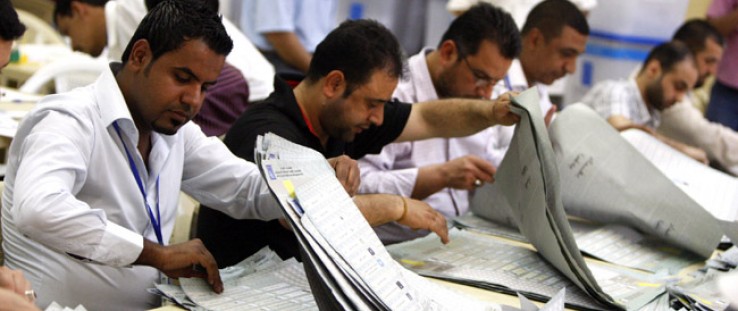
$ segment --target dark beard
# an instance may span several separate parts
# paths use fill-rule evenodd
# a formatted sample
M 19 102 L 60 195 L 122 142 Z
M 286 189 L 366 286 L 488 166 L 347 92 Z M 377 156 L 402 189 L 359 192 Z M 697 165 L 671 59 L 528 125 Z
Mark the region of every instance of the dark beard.
M 646 90 L 645 99 L 648 104 L 654 109 L 660 111 L 664 109 L 665 105 L 663 93 L 663 89 L 660 84 L 661 80 L 661 79 L 652 83 L 647 86 Z

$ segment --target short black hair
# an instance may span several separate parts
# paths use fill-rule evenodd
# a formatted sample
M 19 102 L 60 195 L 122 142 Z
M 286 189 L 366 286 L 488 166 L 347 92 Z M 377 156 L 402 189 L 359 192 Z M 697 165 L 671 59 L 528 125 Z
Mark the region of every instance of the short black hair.
M 219 8 L 219 0 L 201 0 L 209 8 L 214 12 L 218 12 Z M 157 5 L 166 0 L 145 0 L 145 4 L 147 8 L 147 10 L 150 10 Z
M 545 0 L 536 5 L 530 12 L 523 27 L 521 32 L 523 37 L 535 28 L 540 30 L 547 41 L 559 36 L 563 30 L 565 26 L 571 27 L 582 35 L 589 35 L 589 26 L 583 13 L 573 4 L 567 0 Z
M 7 41 L 15 40 L 21 37 L 25 31 L 25 27 L 19 20 L 18 15 L 9 0 L 0 0 L 0 39 Z
M 54 11 L 54 17 L 55 19 L 60 16 L 71 16 L 72 14 L 71 3 L 74 1 L 85 3 L 93 6 L 104 7 L 108 0 L 56 0 L 56 3 Z
M 644 66 L 653 60 L 659 61 L 663 73 L 670 72 L 675 66 L 677 64 L 686 59 L 693 59 L 693 56 L 686 44 L 680 41 L 670 41 L 659 45 L 652 49 L 643 64 L 641 71 L 645 70 L 646 66 Z
M 455 19 L 444 34 L 438 47 L 446 40 L 451 40 L 456 44 L 461 58 L 470 55 L 476 54 L 480 45 L 484 40 L 488 40 L 496 44 L 499 48 L 501 53 L 505 58 L 510 59 L 516 58 L 519 55 L 521 47 L 520 35 L 517 27 L 513 19 L 510 14 L 499 8 L 487 3 L 482 2 L 474 6 Z
M 706 49 L 706 43 L 708 39 L 714 40 L 718 45 L 723 46 L 725 41 L 719 31 L 706 21 L 701 19 L 691 19 L 684 23 L 675 33 L 672 39 L 684 42 L 691 51 L 695 54 L 700 52 Z
M 385 70 L 392 76 L 400 78 L 403 72 L 403 53 L 397 40 L 387 28 L 373 20 L 360 19 L 345 21 L 327 35 L 325 39 L 317 46 L 312 58 L 308 71 L 305 77 L 307 82 L 316 82 L 333 70 L 339 70 L 343 73 L 347 83 L 347 87 L 344 97 L 348 95 L 360 86 L 368 82 L 372 73 L 376 70 Z
M 133 46 L 136 41 L 143 39 L 147 40 L 151 48 L 154 61 L 165 53 L 178 49 L 185 41 L 199 39 L 203 40 L 211 50 L 220 55 L 227 55 L 233 49 L 233 43 L 222 24 L 221 17 L 211 10 L 201 0 L 166 0 L 154 7 L 144 18 L 139 25 L 128 44 L 122 56 L 123 64 L 128 60 Z

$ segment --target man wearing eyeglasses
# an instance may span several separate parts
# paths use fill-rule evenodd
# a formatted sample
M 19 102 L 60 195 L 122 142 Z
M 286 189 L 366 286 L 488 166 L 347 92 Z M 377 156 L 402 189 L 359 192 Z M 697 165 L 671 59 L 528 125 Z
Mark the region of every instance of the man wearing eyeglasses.
M 408 60 L 409 79 L 401 80 L 393 95 L 403 102 L 417 102 L 454 97 L 479 98 L 490 98 L 495 84 L 503 79 L 513 59 L 517 57 L 521 48 L 520 36 L 513 18 L 501 9 L 486 3 L 479 3 L 452 22 L 435 50 L 426 48 Z M 469 191 L 485 182 L 492 182 L 496 169 L 489 158 L 494 146 L 489 143 L 495 140 L 493 127 L 470 136 L 461 138 L 437 138 L 420 141 L 395 143 L 385 146 L 379 155 L 368 155 L 359 161 L 362 182 L 359 192 L 366 193 L 390 192 L 424 201 L 447 217 L 459 216 L 468 210 Z M 375 227 L 375 231 L 386 245 L 429 234 L 421 230 L 416 231 L 395 222 Z

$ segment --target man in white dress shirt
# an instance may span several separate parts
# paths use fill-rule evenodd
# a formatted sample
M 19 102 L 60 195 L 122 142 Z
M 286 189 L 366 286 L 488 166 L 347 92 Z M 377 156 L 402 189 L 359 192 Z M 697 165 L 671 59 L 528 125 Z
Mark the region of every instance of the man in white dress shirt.
M 556 110 L 550 99 L 547 86 L 568 74 L 575 72 L 577 58 L 584 52 L 589 32 L 589 28 L 584 14 L 568 1 L 564 0 L 553 1 L 549 0 L 540 3 L 531 10 L 521 31 L 522 48 L 519 59 L 514 60 L 504 80 L 496 85 L 493 96 L 509 91 L 519 92 L 531 87 L 536 87 L 539 94 L 541 111 L 545 114 L 545 121 L 548 125 L 553 118 Z M 510 127 L 495 127 L 496 135 L 495 146 L 490 158 L 495 165 L 499 165 L 507 150 L 512 139 L 514 128 Z
M 69 37 L 74 50 L 89 54 L 94 57 L 99 56 L 107 47 L 107 58 L 112 61 L 121 61 L 121 55 L 141 20 L 148 13 L 144 0 L 56 0 L 55 19 L 61 34 Z M 223 23 L 234 44 L 233 52 L 226 59 L 227 63 L 239 69 L 248 83 L 250 92 L 249 97 L 250 102 L 265 99 L 273 90 L 273 79 L 275 72 L 273 67 L 239 29 L 230 21 L 223 19 Z
M 500 9 L 485 3 L 473 7 L 453 21 L 444 35 L 436 50 L 427 48 L 408 60 L 409 78 L 401 80 L 393 95 L 403 102 L 419 102 L 452 97 L 490 98 L 493 86 L 503 78 L 512 61 L 520 52 L 520 40 L 519 33 L 511 16 Z M 360 193 L 394 193 L 426 201 L 432 207 L 448 217 L 458 216 L 468 210 L 468 190 L 473 189 L 476 183 L 493 181 L 495 168 L 486 157 L 491 137 L 490 128 L 468 137 L 460 138 L 437 138 L 419 141 L 396 143 L 385 146 L 380 154 L 366 156 L 359 161 L 362 178 Z M 427 234 L 426 230 L 414 231 L 395 222 L 374 228 L 384 243 L 394 243 Z
M 23 121 L 11 146 L 2 202 L 2 230 L 7 267 L 24 271 L 38 294 L 37 304 L 44 308 L 53 300 L 63 305 L 82 305 L 91 310 L 141 310 L 156 307 L 159 299 L 147 291 L 165 275 L 169 277 L 203 277 L 217 293 L 223 290 L 215 261 L 199 240 L 167 246 L 174 223 L 180 189 L 212 207 L 239 218 L 276 219 L 280 213 L 256 166 L 232 155 L 218 139 L 205 137 L 197 126 L 188 121 L 198 112 L 208 87 L 214 84 L 233 44 L 216 14 L 203 8 L 198 1 L 172 0 L 159 5 L 143 20 L 123 54 L 124 64 L 113 64 L 94 84 L 63 94 L 46 97 Z M 201 265 L 205 272 L 192 268 Z

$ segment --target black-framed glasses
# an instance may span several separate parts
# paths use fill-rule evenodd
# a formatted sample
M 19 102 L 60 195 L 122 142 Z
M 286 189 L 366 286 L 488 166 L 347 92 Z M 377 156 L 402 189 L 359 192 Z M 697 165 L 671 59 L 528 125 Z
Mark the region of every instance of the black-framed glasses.
M 466 57 L 462 57 L 465 63 L 468 68 L 472 73 L 475 79 L 475 87 L 480 88 L 486 88 L 492 86 L 494 86 L 498 81 L 490 77 L 485 73 L 481 70 L 473 67 L 468 61 Z

